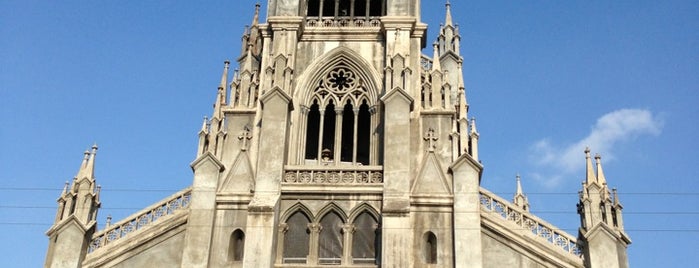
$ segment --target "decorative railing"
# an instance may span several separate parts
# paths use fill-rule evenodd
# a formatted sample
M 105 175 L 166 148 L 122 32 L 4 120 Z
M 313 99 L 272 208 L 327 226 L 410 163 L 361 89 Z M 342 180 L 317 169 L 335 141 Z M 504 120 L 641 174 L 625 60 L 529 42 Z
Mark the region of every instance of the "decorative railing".
M 173 214 L 178 211 L 188 208 L 190 204 L 191 196 L 191 188 L 187 188 L 173 195 L 154 205 L 142 210 L 131 217 L 114 224 L 106 227 L 106 229 L 94 234 L 88 248 L 88 253 L 91 253 L 100 248 L 110 244 L 119 239 L 127 236 L 136 231 L 144 228 L 159 220 L 165 216 Z
M 427 56 L 425 55 L 421 55 L 420 63 L 423 70 L 424 71 L 428 71 L 432 69 L 433 60 Z
M 582 253 L 580 245 L 578 245 L 575 238 L 550 224 L 512 205 L 512 204 L 481 188 L 480 195 L 481 210 L 497 215 L 506 220 L 514 223 L 535 235 L 567 252 L 582 258 Z
M 323 18 L 315 17 L 310 17 L 306 19 L 305 24 L 308 27 L 381 27 L 381 20 L 377 17 L 321 17 Z
M 287 166 L 285 169 L 285 174 L 282 182 L 286 184 L 363 184 L 370 185 L 383 183 L 383 172 L 382 166 Z

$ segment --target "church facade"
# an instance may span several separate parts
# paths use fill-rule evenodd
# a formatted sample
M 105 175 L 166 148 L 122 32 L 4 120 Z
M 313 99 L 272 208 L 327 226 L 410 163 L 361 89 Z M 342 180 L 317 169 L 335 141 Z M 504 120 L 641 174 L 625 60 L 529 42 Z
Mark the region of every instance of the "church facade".
M 237 71 L 230 71 L 230 62 L 225 62 L 211 118 L 205 118 L 199 133 L 191 186 L 122 220 L 107 223 L 105 229 L 97 229 L 96 217 L 101 204 L 94 176 L 96 146 L 86 153 L 77 175 L 60 196 L 54 225 L 48 230 L 49 244 L 45 267 L 459 267 L 629 267 L 625 249 L 631 243 L 623 227 L 622 208 L 615 191 L 609 191 L 599 157 L 585 150 L 586 179 L 580 192 L 578 207 L 581 223 L 578 234 L 568 234 L 529 212 L 529 205 L 517 177 L 517 191 L 511 202 L 479 186 L 483 168 L 478 155 L 478 134 L 475 119 L 469 119 L 460 52 L 460 36 L 447 2 L 445 20 L 432 46 L 434 53 L 429 57 L 421 52 L 427 45 L 427 25 L 420 20 L 420 0 L 268 0 L 266 22 L 259 22 L 259 4 L 251 26 L 245 30 Z

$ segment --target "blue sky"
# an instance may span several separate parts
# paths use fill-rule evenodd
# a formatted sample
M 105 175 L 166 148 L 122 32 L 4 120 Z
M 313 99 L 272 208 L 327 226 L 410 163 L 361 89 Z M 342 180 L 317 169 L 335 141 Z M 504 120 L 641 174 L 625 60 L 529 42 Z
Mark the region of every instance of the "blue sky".
M 611 186 L 618 188 L 625 215 L 625 226 L 633 242 L 628 251 L 632 267 L 687 267 L 699 264 L 694 245 L 699 237 L 699 168 L 699 124 L 699 1 L 452 1 L 454 21 L 460 24 L 467 95 L 481 135 L 480 154 L 485 168 L 481 185 L 509 199 L 514 190 L 515 174 L 520 173 L 532 207 L 539 216 L 575 235 L 579 221 L 574 209 L 584 172 L 584 146 L 590 145 L 593 153 L 601 153 L 606 176 Z M 189 163 L 193 160 L 202 117 L 210 114 L 224 61 L 237 59 L 243 26 L 250 23 L 255 1 L 210 1 L 196 6 L 189 1 L 0 1 L 0 192 L 4 197 L 0 203 L 0 251 L 6 252 L 3 264 L 15 267 L 41 267 L 48 241 L 44 234 L 53 221 L 57 198 L 64 182 L 76 175 L 83 151 L 97 141 L 99 148 L 96 169 L 97 181 L 103 186 L 99 226 L 110 213 L 117 221 L 191 184 L 192 176 Z M 434 41 L 437 25 L 444 20 L 444 1 L 423 1 L 423 20 L 430 25 L 428 43 Z

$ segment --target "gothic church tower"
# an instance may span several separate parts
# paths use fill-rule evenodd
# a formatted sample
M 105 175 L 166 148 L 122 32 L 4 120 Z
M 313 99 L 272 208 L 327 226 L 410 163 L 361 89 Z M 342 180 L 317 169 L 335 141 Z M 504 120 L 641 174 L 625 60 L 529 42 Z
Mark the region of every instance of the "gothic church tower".
M 480 187 L 483 168 L 478 156 L 479 135 L 474 118 L 469 118 L 460 51 L 461 38 L 447 1 L 444 21 L 434 42 L 428 42 L 427 27 L 420 19 L 420 0 L 268 0 L 265 22 L 260 20 L 260 4 L 255 7 L 253 19 L 241 38 L 242 48 L 235 68 L 226 60 L 216 92 L 212 117 L 205 118 L 199 131 L 192 186 L 99 231 L 94 223 L 99 201 L 92 174 L 95 151 L 89 153 L 72 188 L 61 195 L 56 223 L 47 233 L 51 239 L 46 267 L 416 267 L 606 267 L 608 256 L 588 248 L 614 246 L 621 257 L 629 241 L 621 228 L 621 207 L 617 200 L 594 198 L 607 189 L 597 182 L 589 182 L 580 202 L 583 224 L 579 240 L 532 214 L 519 180 L 514 204 Z M 607 218 L 598 219 L 600 206 L 594 204 L 602 204 Z M 422 55 L 422 49 L 429 45 L 433 55 Z

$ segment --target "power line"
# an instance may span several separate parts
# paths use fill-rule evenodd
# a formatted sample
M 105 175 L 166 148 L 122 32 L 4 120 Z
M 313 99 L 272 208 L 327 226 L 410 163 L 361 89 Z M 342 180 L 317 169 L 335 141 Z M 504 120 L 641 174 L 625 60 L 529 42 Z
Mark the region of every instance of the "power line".
M 699 211 L 623 211 L 623 215 L 699 215 Z M 57 209 L 57 206 L 40 206 L 18 205 L 0 205 L 0 209 Z M 578 214 L 573 210 L 569 211 L 565 210 L 553 210 L 549 211 L 543 210 L 540 211 L 534 210 L 529 213 L 536 214 Z M 100 211 L 121 210 L 139 210 L 144 209 L 141 207 L 101 207 Z M 480 212 L 466 212 L 469 213 L 482 213 Z
M 141 188 L 102 188 L 101 192 L 177 192 L 183 189 L 159 189 L 155 188 L 151 189 Z M 682 196 L 699 196 L 699 192 L 620 192 L 620 196 L 635 195 L 659 195 Z M 63 188 L 32 187 L 0 187 L 0 191 L 56 191 L 61 192 Z M 525 194 L 529 196 L 534 195 L 578 195 L 578 192 L 528 192 Z M 514 194 L 514 192 L 494 192 L 494 194 L 505 196 Z

